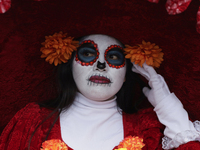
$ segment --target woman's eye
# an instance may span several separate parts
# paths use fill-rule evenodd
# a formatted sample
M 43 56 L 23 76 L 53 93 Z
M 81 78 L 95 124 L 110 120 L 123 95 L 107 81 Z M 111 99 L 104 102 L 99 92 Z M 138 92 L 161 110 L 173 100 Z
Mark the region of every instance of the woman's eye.
M 110 54 L 109 59 L 115 60 L 118 60 L 119 59 L 117 55 L 111 55 Z
M 95 56 L 95 54 L 88 52 L 86 52 L 82 54 L 86 57 L 90 57 Z
M 120 50 L 114 50 L 116 49 L 108 51 L 106 55 L 106 59 L 110 65 L 111 64 L 117 66 L 119 66 L 123 64 L 125 60 L 123 52 Z
M 81 62 L 85 62 L 88 63 L 94 61 L 97 56 L 97 52 L 96 49 L 95 49 L 88 47 L 81 47 L 77 49 L 78 58 Z

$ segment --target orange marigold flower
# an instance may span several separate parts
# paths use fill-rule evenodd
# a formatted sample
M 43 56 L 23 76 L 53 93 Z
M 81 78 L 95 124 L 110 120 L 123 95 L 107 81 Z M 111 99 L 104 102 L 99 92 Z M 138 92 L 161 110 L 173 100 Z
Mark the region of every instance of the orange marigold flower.
M 146 145 L 143 143 L 143 139 L 136 136 L 131 137 L 133 136 L 129 136 L 127 137 L 121 142 L 120 143 L 118 146 L 118 150 L 124 148 L 127 150 L 140 150 Z
M 60 140 L 58 139 L 51 139 L 53 140 L 48 140 L 42 143 L 42 148 L 39 150 L 68 150 L 68 148 L 66 144 Z
M 158 47 L 160 46 L 155 45 L 155 43 L 152 44 L 149 42 L 142 41 L 142 44 L 139 44 L 135 46 L 124 45 L 127 47 L 124 49 L 125 51 L 126 56 L 124 57 L 129 59 L 136 64 L 140 65 L 142 67 L 144 62 L 146 61 L 146 64 L 150 66 L 152 66 L 158 68 L 163 60 L 163 57 L 164 53 L 160 51 L 162 51 L 163 50 Z
M 63 63 L 61 62 L 66 63 L 71 57 L 72 52 L 76 50 L 79 44 L 79 41 L 73 41 L 73 37 L 66 37 L 67 33 L 63 34 L 63 32 L 61 32 L 57 33 L 53 34 L 55 35 L 45 36 L 46 41 L 42 43 L 43 47 L 39 50 L 43 53 L 41 56 L 41 58 L 46 58 L 45 60 L 51 64 L 54 63 L 55 67 L 56 65 Z

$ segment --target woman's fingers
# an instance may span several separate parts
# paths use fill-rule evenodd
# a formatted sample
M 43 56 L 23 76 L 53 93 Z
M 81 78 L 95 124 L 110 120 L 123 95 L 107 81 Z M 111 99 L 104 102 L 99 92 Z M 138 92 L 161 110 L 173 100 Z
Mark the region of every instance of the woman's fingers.
M 149 96 L 150 90 L 148 87 L 144 87 L 142 91 L 143 91 L 144 94 L 147 98 Z
M 156 75 L 157 75 L 157 73 L 154 69 L 153 67 L 149 66 L 145 63 L 143 65 L 144 70 L 149 74 L 150 78 L 151 78 Z

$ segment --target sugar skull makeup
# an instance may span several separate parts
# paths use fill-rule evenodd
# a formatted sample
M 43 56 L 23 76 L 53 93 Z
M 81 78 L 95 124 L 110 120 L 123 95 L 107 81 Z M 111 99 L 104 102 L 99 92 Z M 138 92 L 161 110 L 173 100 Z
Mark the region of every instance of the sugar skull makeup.
M 117 40 L 112 37 L 105 35 L 95 34 L 97 35 L 90 35 L 84 38 L 80 41 L 80 45 L 77 50 L 76 55 L 73 61 L 72 71 L 75 82 L 80 93 L 81 93 L 86 97 L 93 100 L 100 101 L 107 100 L 113 97 L 120 89 L 124 81 L 126 70 L 125 59 L 122 46 Z

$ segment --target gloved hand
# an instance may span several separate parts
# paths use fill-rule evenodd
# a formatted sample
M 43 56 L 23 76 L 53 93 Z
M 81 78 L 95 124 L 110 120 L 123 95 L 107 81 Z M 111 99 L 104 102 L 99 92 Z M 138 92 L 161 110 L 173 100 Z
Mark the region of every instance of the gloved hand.
M 189 119 L 188 114 L 180 101 L 175 95 L 174 93 L 170 93 L 170 92 L 166 83 L 161 75 L 157 74 L 153 67 L 149 66 L 145 63 L 144 63 L 142 68 L 138 65 L 133 64 L 132 71 L 140 74 L 146 78 L 149 82 L 150 89 L 146 87 L 143 88 L 143 92 L 148 99 L 151 104 L 155 107 L 154 110 L 156 113 L 160 122 L 164 125 L 166 126 L 164 133 L 164 135 L 171 139 L 176 139 L 176 136 L 187 131 L 191 131 L 192 135 L 195 135 L 194 138 L 190 138 L 186 137 L 191 135 L 184 134 L 184 136 L 182 136 L 178 142 L 179 143 L 178 145 L 185 143 L 189 141 L 195 140 L 195 136 L 198 135 L 192 123 Z M 176 144 L 172 144 L 171 146 L 173 146 L 177 147 L 177 145 Z M 174 142 L 177 143 L 177 139 L 176 142 Z
M 149 66 L 145 63 L 144 62 L 143 67 L 141 67 L 138 65 L 132 64 L 135 66 L 132 69 L 132 71 L 140 74 L 146 78 L 149 82 L 149 86 L 152 88 L 150 90 L 148 87 L 144 87 L 143 89 L 143 92 L 148 99 L 151 104 L 155 107 L 158 104 L 169 95 L 170 95 L 170 92 L 168 87 L 164 79 L 161 75 L 157 74 L 153 67 Z

